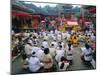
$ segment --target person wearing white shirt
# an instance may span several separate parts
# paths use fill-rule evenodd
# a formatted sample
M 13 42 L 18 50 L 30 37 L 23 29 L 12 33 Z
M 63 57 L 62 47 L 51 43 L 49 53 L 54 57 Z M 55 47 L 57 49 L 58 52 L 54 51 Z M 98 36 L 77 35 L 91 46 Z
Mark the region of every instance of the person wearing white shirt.
M 33 40 L 32 35 L 29 35 L 28 42 L 29 43 L 33 46 Z
M 41 48 L 37 47 L 37 45 L 34 45 L 32 48 L 32 52 L 30 53 L 35 52 L 36 57 L 38 53 L 38 52 L 40 49 Z
M 51 45 L 54 44 L 54 48 L 56 49 L 58 45 L 59 44 L 55 41 L 57 40 L 55 40 L 51 42 Z
M 63 50 L 65 48 L 65 44 L 61 41 L 62 42 L 58 42 L 58 45 L 61 45 Z
M 30 56 L 32 51 L 32 47 L 30 43 L 28 43 L 26 44 L 24 49 L 27 56 L 29 57 Z
M 44 39 L 43 43 L 42 41 L 42 46 L 45 48 L 49 48 L 49 46 L 48 42 Z
M 71 35 L 68 33 L 66 33 L 67 39 L 68 41 L 70 39 Z
M 42 64 L 37 56 L 36 58 L 35 52 L 33 52 L 31 57 L 30 57 L 28 62 L 29 64 L 29 70 L 32 72 L 39 72 L 39 71 L 43 66 L 43 62 Z
M 92 50 L 88 44 L 85 44 L 85 48 L 82 53 L 81 57 L 84 62 L 88 64 L 89 63 L 92 61 Z
M 46 32 L 44 30 L 42 33 L 43 37 L 46 36 Z
M 39 47 L 36 53 L 36 55 L 39 59 L 41 62 L 43 59 L 44 51 L 40 48 Z
M 72 64 L 73 54 L 73 49 L 71 44 L 69 42 L 68 47 L 67 45 L 65 52 L 66 50 L 66 56 L 67 60 L 71 63 L 69 64 Z
M 91 36 L 91 40 L 94 41 L 96 40 L 95 34 L 92 34 Z
M 60 33 L 57 35 L 57 39 L 59 43 L 62 39 L 62 37 Z
M 47 33 L 45 37 L 44 35 L 44 39 L 47 40 L 50 38 L 48 36 Z
M 62 39 L 65 40 L 67 36 L 66 33 L 62 33 Z
M 54 44 L 51 44 L 50 53 L 52 57 L 55 57 L 56 51 L 55 46 L 54 48 Z
M 67 67 L 69 66 L 69 62 L 67 61 L 65 57 L 61 57 L 61 59 L 59 63 L 58 62 L 59 69 L 58 67 L 59 71 L 66 71 Z
M 61 45 L 60 45 L 58 50 L 56 50 L 56 54 L 55 58 L 58 63 L 63 55 L 64 57 L 64 52 L 65 54 L 64 50 L 63 50 Z

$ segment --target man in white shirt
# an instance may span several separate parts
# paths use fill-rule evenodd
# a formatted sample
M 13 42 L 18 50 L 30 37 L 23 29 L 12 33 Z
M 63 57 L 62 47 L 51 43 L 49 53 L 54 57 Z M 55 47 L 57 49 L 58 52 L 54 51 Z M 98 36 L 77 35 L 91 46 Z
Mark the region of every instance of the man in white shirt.
M 92 50 L 87 43 L 86 45 L 85 43 L 85 47 L 83 51 L 82 49 L 83 52 L 82 53 L 83 59 L 82 60 L 86 62 L 90 62 L 92 59 Z
M 38 48 L 36 54 L 36 55 L 39 59 L 41 62 L 43 59 L 44 51 L 40 48 Z
M 29 57 L 30 56 L 32 51 L 32 47 L 30 43 L 28 43 L 26 44 L 24 49 L 27 56 Z
M 42 64 L 37 56 L 36 58 L 35 52 L 33 52 L 31 57 L 30 58 L 28 62 L 29 64 L 29 70 L 32 72 L 39 72 L 39 71 L 43 65 L 43 62 Z
M 51 44 L 51 48 L 48 49 L 50 49 L 50 53 L 52 57 L 55 57 L 56 51 L 55 46 L 54 48 L 54 44 Z
M 64 52 L 65 54 L 64 50 L 63 50 L 61 45 L 60 45 L 58 50 L 56 50 L 56 54 L 55 58 L 58 63 L 63 55 L 64 57 Z
M 43 43 L 42 41 L 42 46 L 45 48 L 49 48 L 49 46 L 48 42 L 44 39 Z
M 66 34 L 67 38 L 67 40 L 69 40 L 71 36 L 72 35 L 67 32 Z
M 55 40 L 51 42 L 51 45 L 54 44 L 54 48 L 56 49 L 58 45 L 59 44 L 55 41 L 57 40 Z
M 57 36 L 57 39 L 59 43 L 62 39 L 61 33 L 60 32 Z

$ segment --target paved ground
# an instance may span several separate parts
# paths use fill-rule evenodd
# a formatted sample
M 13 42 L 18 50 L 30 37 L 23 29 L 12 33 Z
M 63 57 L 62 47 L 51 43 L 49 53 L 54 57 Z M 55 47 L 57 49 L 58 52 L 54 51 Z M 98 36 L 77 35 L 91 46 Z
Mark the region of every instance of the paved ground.
M 66 70 L 69 71 L 82 70 L 89 70 L 94 68 L 92 66 L 88 67 L 82 63 L 81 58 L 80 60 L 80 56 L 81 52 L 80 47 L 76 47 L 78 48 L 74 48 L 74 54 L 73 52 L 74 56 L 73 54 L 74 59 L 73 60 L 73 64 Z M 12 67 L 12 73 L 15 74 L 24 74 L 31 73 L 27 70 L 22 70 L 21 67 L 21 56 L 19 56 L 14 62 L 13 60 Z M 58 67 L 57 64 L 56 67 Z M 56 71 L 58 71 L 57 69 Z M 55 62 L 54 61 L 54 63 L 55 63 Z

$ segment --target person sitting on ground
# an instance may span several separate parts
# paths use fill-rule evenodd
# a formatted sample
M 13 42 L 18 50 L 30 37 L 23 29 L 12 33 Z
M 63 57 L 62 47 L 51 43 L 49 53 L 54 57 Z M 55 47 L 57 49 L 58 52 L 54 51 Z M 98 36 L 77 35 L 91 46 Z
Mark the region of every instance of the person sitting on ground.
M 33 52 L 31 57 L 30 57 L 28 62 L 29 64 L 29 68 L 30 72 L 34 72 L 32 73 L 36 72 L 34 73 L 40 72 L 40 71 L 43 67 L 43 63 L 41 63 L 39 59 L 35 54 L 35 52 Z
M 54 48 L 54 44 L 51 44 L 50 53 L 52 57 L 55 57 L 56 51 L 55 46 Z
M 42 46 L 45 48 L 49 48 L 49 45 L 46 39 L 44 39 L 42 43 Z
M 59 47 L 61 45 L 63 49 L 65 48 L 65 44 L 61 41 L 62 42 L 58 42 Z
M 58 45 L 59 44 L 55 41 L 57 40 L 55 40 L 51 42 L 51 45 L 54 44 L 54 48 L 56 49 Z
M 69 63 L 65 57 L 61 57 L 61 59 L 59 63 L 58 62 L 59 70 L 60 71 L 66 71 L 66 70 L 69 65 Z
M 63 55 L 64 57 L 64 53 L 65 53 L 61 45 L 60 44 L 59 49 L 56 50 L 56 54 L 55 58 L 58 63 Z
M 29 41 L 25 46 L 24 51 L 25 49 L 25 54 L 29 57 L 30 57 L 32 50 L 32 46 Z
M 43 60 L 42 60 L 44 64 L 44 69 L 47 73 L 48 72 L 52 71 L 53 63 L 53 59 L 49 52 L 49 48 L 45 48 L 44 51 L 44 53 Z
M 82 53 L 81 58 L 84 63 L 85 61 L 85 64 L 90 65 L 90 63 L 92 60 L 92 50 L 90 46 L 86 43 L 85 46 L 85 48 Z
M 24 54 L 23 53 L 21 62 L 22 64 L 22 69 L 27 69 L 28 67 L 28 59 L 26 54 Z

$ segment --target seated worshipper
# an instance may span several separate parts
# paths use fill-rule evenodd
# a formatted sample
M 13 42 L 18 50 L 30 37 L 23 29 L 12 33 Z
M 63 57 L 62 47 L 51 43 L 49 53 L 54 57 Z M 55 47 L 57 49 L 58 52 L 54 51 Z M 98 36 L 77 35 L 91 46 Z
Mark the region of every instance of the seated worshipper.
M 38 51 L 42 52 L 41 51 L 41 48 L 36 45 L 35 44 L 32 48 L 32 52 L 35 52 L 36 57 L 38 55 Z
M 44 39 L 48 41 L 49 39 L 48 35 L 46 33 L 46 36 L 44 36 Z
M 53 43 L 54 45 L 55 50 L 56 49 L 58 45 L 59 44 L 55 41 L 57 40 L 55 40 L 51 42 L 51 47 Z
M 29 64 L 29 68 L 30 72 L 34 72 L 32 73 L 36 72 L 35 73 L 41 72 L 40 71 L 43 67 L 43 63 L 41 63 L 39 59 L 35 54 L 35 52 L 33 52 L 31 57 L 30 57 L 28 62 Z
M 39 42 L 36 36 L 33 36 L 33 43 L 34 45 L 38 45 Z
M 59 63 L 58 62 L 59 70 L 60 71 L 66 71 L 67 67 L 69 66 L 69 62 L 67 61 L 65 57 L 61 57 L 61 59 Z
M 43 60 L 42 60 L 44 64 L 44 70 L 47 72 L 51 72 L 53 67 L 53 59 L 49 52 L 49 48 L 45 48 L 44 51 L 44 53 Z
M 58 63 L 63 55 L 64 57 L 64 53 L 65 53 L 61 45 L 60 44 L 59 49 L 56 50 L 56 54 L 55 58 Z
M 90 63 L 92 60 L 92 51 L 91 47 L 87 44 L 85 44 L 85 48 L 82 53 L 81 58 L 83 62 L 87 65 L 90 65 Z
M 41 62 L 43 59 L 44 51 L 40 48 L 39 47 L 36 53 L 36 55 L 39 59 Z
M 30 57 L 32 50 L 32 45 L 29 43 L 28 42 L 25 46 L 24 51 L 25 49 L 25 54 L 29 57 Z
M 44 39 L 42 43 L 42 46 L 45 48 L 49 48 L 49 45 L 46 39 Z
M 61 33 L 60 32 L 57 36 L 57 39 L 59 43 L 62 39 Z
M 33 37 L 32 39 L 31 34 L 28 39 L 28 41 L 33 47 Z
M 65 48 L 65 44 L 61 41 L 62 42 L 58 42 L 58 45 L 61 45 L 63 49 Z
M 66 50 L 66 56 L 67 60 L 71 63 L 69 64 L 72 64 L 73 55 L 73 51 L 72 46 L 69 42 L 67 49 Z
M 51 44 L 50 53 L 52 57 L 55 57 L 56 51 L 55 46 L 54 48 L 54 44 Z
M 92 42 L 96 41 L 96 35 L 95 34 L 91 34 L 91 40 Z
M 32 34 L 37 38 L 38 38 L 38 34 L 35 32 Z
M 28 59 L 26 54 L 24 54 L 23 53 L 21 62 L 22 64 L 22 69 L 27 69 L 28 67 Z
M 67 37 L 67 35 L 64 31 L 62 34 L 62 38 L 64 41 Z

